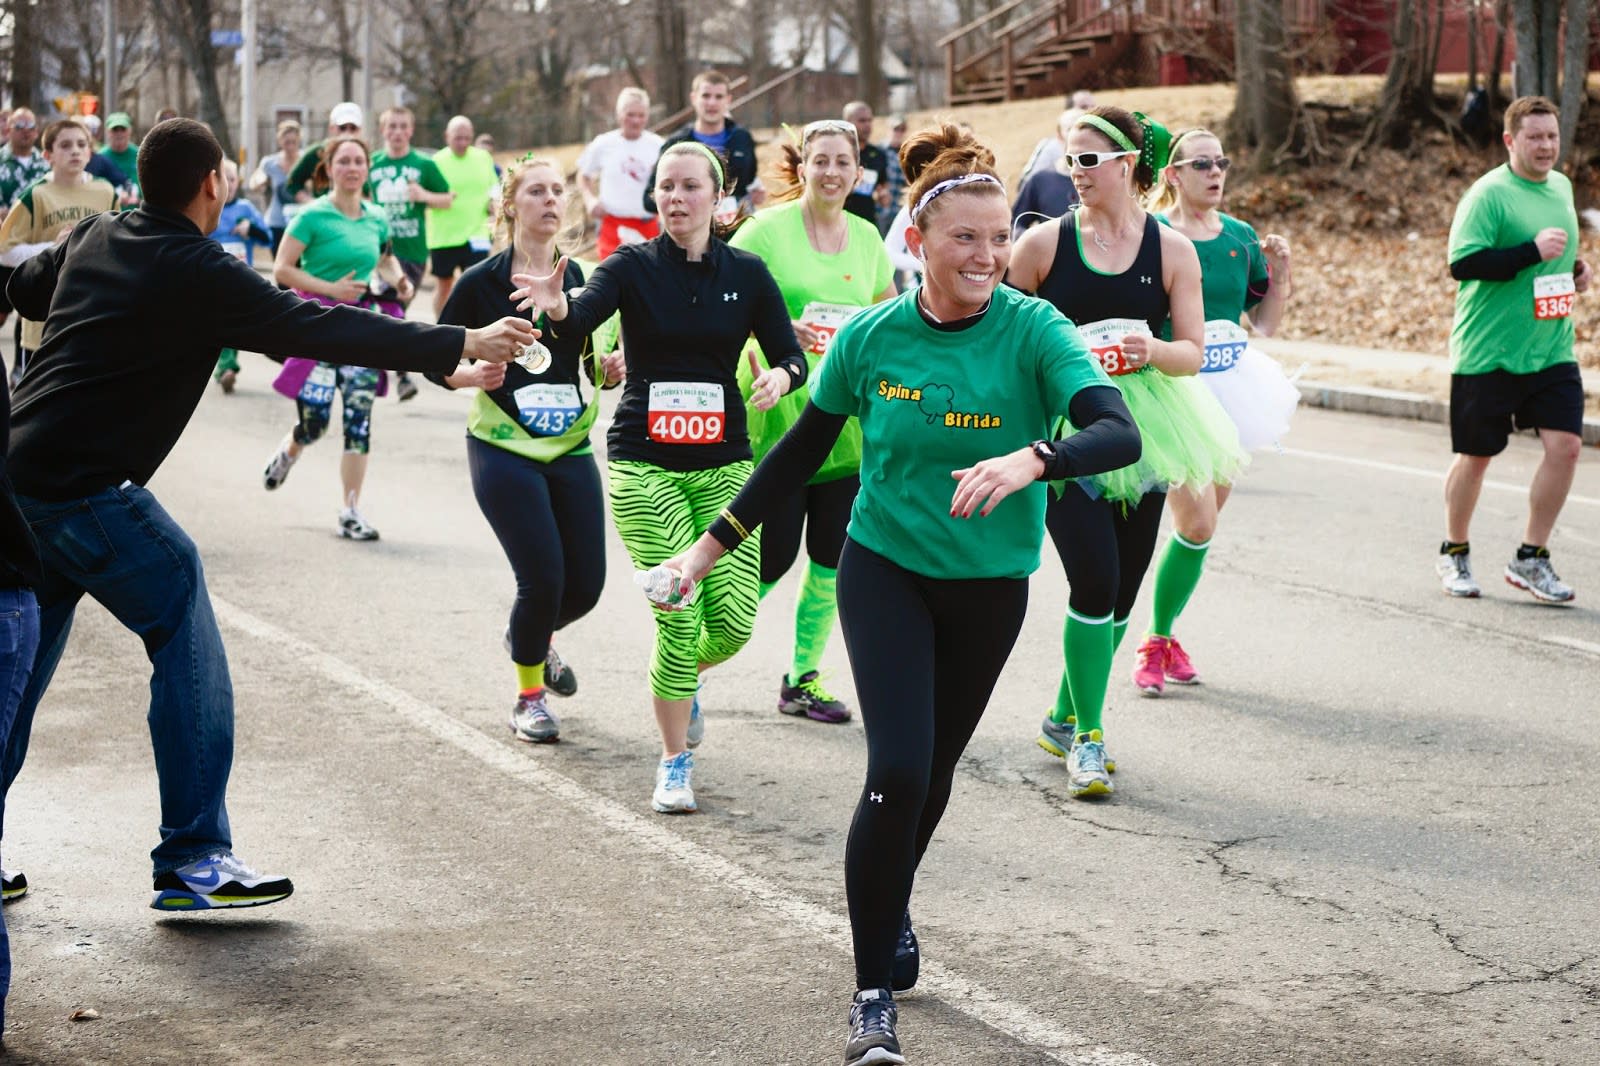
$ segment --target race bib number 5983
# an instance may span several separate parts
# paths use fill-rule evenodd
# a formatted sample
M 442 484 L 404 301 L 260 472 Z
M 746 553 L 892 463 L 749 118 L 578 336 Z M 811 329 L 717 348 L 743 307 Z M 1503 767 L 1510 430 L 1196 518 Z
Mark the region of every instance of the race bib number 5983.
M 1225 320 L 1213 320 L 1205 323 L 1205 340 L 1201 373 L 1222 372 L 1233 368 L 1245 352 L 1248 342 L 1248 334 L 1239 323 Z
M 1576 294 L 1574 276 L 1571 272 L 1533 277 L 1534 317 L 1539 320 L 1567 318 L 1571 313 Z
M 658 443 L 675 445 L 720 443 L 724 440 L 726 423 L 722 385 L 715 383 L 689 382 L 652 382 L 649 389 L 647 420 L 647 434 L 649 439 Z

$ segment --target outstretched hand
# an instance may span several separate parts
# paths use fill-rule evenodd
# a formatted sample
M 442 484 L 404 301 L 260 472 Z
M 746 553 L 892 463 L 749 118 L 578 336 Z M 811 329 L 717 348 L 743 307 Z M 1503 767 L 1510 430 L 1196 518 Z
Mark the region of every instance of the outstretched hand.
M 566 299 L 562 287 L 569 258 L 563 254 L 549 275 L 515 274 L 511 280 L 519 287 L 511 293 L 511 299 L 517 302 L 517 309 L 523 311 L 534 308 L 558 321 L 564 318 L 566 313 Z
M 792 387 L 793 377 L 786 369 L 762 368 L 757 352 L 753 348 L 747 354 L 754 379 L 751 392 L 751 402 L 757 410 L 765 411 L 771 409 Z
M 1028 447 L 1008 454 L 983 460 L 971 467 L 952 471 L 952 477 L 959 481 L 952 498 L 951 517 L 969 518 L 976 507 L 980 516 L 987 516 L 1007 497 L 1039 479 L 1045 471 L 1044 462 Z

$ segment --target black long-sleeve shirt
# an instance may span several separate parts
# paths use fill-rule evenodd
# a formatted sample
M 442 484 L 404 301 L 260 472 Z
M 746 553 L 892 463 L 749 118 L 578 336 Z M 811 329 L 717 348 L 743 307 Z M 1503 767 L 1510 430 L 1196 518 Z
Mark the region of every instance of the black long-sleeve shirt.
M 1523 270 L 1540 262 L 1542 258 L 1537 245 L 1533 240 L 1505 248 L 1485 248 L 1461 257 L 1450 264 L 1452 279 L 1459 281 L 1474 280 L 1511 281 Z
M 742 200 L 747 194 L 750 185 L 756 181 L 758 174 L 756 148 L 752 134 L 731 119 L 725 119 L 726 142 L 720 152 L 725 160 L 727 191 L 735 200 Z M 645 210 L 653 216 L 658 210 L 653 194 L 660 159 L 653 168 L 643 194 L 642 203 Z M 691 121 L 667 137 L 663 144 L 663 152 L 675 144 L 694 139 L 695 122 Z
M 622 246 L 600 263 L 579 294 L 569 294 L 567 318 L 547 323 L 555 338 L 585 337 L 620 308 L 628 378 L 608 436 L 608 459 L 641 461 L 677 471 L 706 470 L 751 457 L 744 402 L 736 377 L 738 361 L 752 332 L 773 368 L 785 368 L 793 378 L 791 389 L 805 382 L 808 366 L 795 337 L 782 294 L 761 259 L 712 237 L 701 261 L 692 261 L 667 234 L 642 244 Z M 719 425 L 708 431 L 707 409 L 691 405 L 680 410 L 686 418 L 698 414 L 701 420 L 692 426 L 673 422 L 680 411 L 668 405 L 688 395 L 720 392 Z M 666 443 L 662 437 L 721 436 L 716 443 Z M 657 405 L 650 406 L 654 387 Z
M 399 321 L 352 306 L 326 307 L 279 289 L 206 236 L 184 215 L 146 205 L 129 212 L 102 214 L 79 224 L 65 243 L 24 263 L 13 275 L 6 291 L 15 308 L 27 318 L 44 322 L 43 340 L 18 388 L 11 426 L 10 473 L 17 492 L 56 502 L 84 497 L 128 480 L 141 485 L 150 479 L 177 441 L 206 389 L 221 347 L 407 371 L 450 370 L 460 361 L 465 337 L 463 329 Z
M 0 372 L 0 588 L 37 587 L 41 581 L 40 564 L 36 543 L 29 527 L 16 502 L 7 469 L 7 445 L 10 421 L 10 394 L 6 375 Z

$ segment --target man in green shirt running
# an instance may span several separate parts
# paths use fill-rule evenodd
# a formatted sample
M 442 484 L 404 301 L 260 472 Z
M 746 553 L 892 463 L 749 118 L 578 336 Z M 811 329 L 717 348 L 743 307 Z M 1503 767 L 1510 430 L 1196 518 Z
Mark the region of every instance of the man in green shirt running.
M 1446 478 L 1446 538 L 1435 566 L 1446 594 L 1477 598 L 1481 591 L 1470 570 L 1468 528 L 1491 458 L 1503 451 L 1514 428 L 1537 430 L 1545 452 L 1529 488 L 1529 512 L 1522 544 L 1505 569 L 1505 581 L 1548 603 L 1568 603 L 1576 594 L 1553 571 L 1547 543 L 1571 486 L 1581 448 L 1584 405 L 1583 385 L 1574 356 L 1573 302 L 1590 284 L 1592 269 L 1577 256 L 1578 224 L 1570 180 L 1555 168 L 1560 155 L 1559 109 L 1549 100 L 1532 95 L 1514 100 L 1505 113 L 1503 137 L 1509 161 L 1477 180 L 1458 205 L 1450 233 L 1448 254 L 1452 276 L 1459 282 L 1450 347 L 1452 368 L 1451 433 L 1455 458 Z
M 132 118 L 127 112 L 113 112 L 105 121 L 106 145 L 99 150 L 99 154 L 108 158 L 129 177 L 132 184 L 121 200 L 121 209 L 126 210 L 136 207 L 139 201 L 137 179 L 138 171 L 137 167 L 138 145 L 132 141 Z

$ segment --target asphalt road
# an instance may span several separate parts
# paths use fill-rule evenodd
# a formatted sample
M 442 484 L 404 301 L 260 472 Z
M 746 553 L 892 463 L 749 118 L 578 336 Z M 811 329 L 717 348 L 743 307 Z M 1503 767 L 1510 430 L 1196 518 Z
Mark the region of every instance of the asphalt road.
M 276 494 L 261 490 L 260 468 L 292 416 L 261 358 L 248 356 L 237 394 L 211 393 L 152 488 L 201 546 L 233 668 L 239 739 L 230 803 L 238 852 L 258 868 L 294 877 L 294 898 L 260 910 L 164 917 L 147 908 L 158 814 L 144 715 L 148 670 L 138 641 L 88 603 L 38 719 L 30 760 L 11 797 L 5 863 L 28 872 L 31 895 L 6 909 L 16 966 L 6 1039 L 13 1061 L 47 1063 L 837 1063 L 852 982 L 842 884 L 843 841 L 863 769 L 860 725 L 822 726 L 775 714 L 776 687 L 788 660 L 793 576 L 764 604 L 753 644 L 708 679 L 695 817 L 663 818 L 648 811 L 656 747 L 645 682 L 651 625 L 618 542 L 601 606 L 557 642 L 581 679 L 558 746 L 519 745 L 505 727 L 514 681 L 499 642 L 512 591 L 509 569 L 472 499 L 463 450 L 464 398 L 427 387 L 415 403 L 379 402 L 365 511 L 384 539 L 364 545 L 335 538 L 337 445 L 317 445 Z M 1133 640 L 1118 657 L 1106 729 L 1119 765 L 1116 797 L 1095 805 L 1067 798 L 1064 769 L 1032 743 L 1056 684 L 1065 580 L 1048 549 L 1022 638 L 970 749 L 912 902 L 926 961 L 922 986 L 902 999 L 902 1040 L 913 1064 L 1474 1063 L 1600 1061 L 1600 910 L 1594 889 L 1600 818 L 1594 685 L 1600 641 L 1600 461 L 1587 452 L 1552 548 L 1578 605 L 1543 608 L 1498 579 L 1521 534 L 1522 495 L 1538 446 L 1523 438 L 1494 466 L 1474 530 L 1483 600 L 1449 601 L 1432 576 L 1449 439 L 1442 427 L 1303 410 L 1284 454 L 1262 454 L 1226 510 L 1204 582 L 1179 632 L 1207 683 L 1150 701 L 1128 684 Z M 827 657 L 837 689 L 851 692 L 839 638 Z

